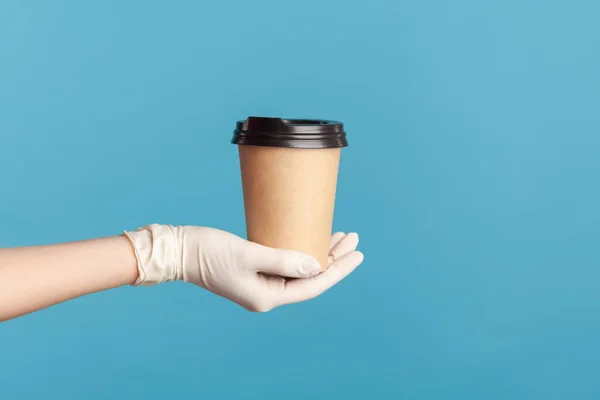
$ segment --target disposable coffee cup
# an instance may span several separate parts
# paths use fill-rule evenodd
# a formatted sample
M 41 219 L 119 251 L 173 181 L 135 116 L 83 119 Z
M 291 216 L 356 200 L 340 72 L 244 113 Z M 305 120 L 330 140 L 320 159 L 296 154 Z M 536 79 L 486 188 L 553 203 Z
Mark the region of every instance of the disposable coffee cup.
M 327 267 L 341 148 L 348 146 L 343 124 L 337 121 L 250 117 L 243 121 L 238 121 L 232 141 L 239 149 L 247 234 L 248 240 L 270 247 L 295 250 L 311 255 L 319 261 L 323 270 Z

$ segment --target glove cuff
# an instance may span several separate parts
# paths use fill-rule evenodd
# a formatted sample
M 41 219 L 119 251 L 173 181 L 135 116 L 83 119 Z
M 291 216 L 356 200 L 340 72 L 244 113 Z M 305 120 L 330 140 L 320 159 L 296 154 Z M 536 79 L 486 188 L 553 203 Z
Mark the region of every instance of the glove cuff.
M 182 258 L 177 254 L 180 247 L 178 242 L 175 227 L 168 225 L 151 224 L 131 232 L 125 231 L 124 234 L 130 241 L 134 249 L 139 273 L 139 278 L 132 284 L 135 286 L 151 286 L 160 283 L 182 279 L 181 268 L 178 268 Z

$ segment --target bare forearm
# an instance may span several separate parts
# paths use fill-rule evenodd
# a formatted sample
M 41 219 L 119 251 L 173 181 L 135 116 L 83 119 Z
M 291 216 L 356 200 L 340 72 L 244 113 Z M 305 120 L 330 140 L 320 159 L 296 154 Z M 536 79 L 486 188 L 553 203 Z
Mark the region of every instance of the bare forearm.
M 127 238 L 123 237 L 112 237 L 79 242 L 47 246 L 0 249 L 0 321 L 16 317 L 83 295 L 133 283 L 139 277 L 134 252 Z

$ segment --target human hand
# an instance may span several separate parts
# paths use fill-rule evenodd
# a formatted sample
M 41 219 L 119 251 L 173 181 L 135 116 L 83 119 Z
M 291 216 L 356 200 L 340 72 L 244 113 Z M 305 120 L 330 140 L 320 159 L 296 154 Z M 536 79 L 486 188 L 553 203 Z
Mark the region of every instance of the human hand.
M 356 233 L 346 234 L 339 232 L 331 236 L 329 266 L 323 273 L 319 264 L 314 258 L 296 251 L 271 248 L 247 241 L 230 233 L 211 228 L 191 226 L 174 226 L 153 224 L 125 234 L 134 246 L 140 275 L 135 285 L 151 285 L 167 281 L 180 280 L 190 282 L 237 303 L 250 311 L 265 312 L 282 305 L 309 300 L 325 292 L 353 271 L 363 260 L 363 254 L 355 250 L 359 240 Z

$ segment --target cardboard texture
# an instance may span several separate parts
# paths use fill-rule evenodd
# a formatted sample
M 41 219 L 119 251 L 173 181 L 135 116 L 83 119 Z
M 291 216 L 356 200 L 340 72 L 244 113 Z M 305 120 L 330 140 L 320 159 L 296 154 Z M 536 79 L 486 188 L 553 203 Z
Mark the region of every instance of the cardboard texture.
M 332 228 L 338 169 L 341 149 L 298 149 L 239 145 L 239 149 L 245 208 L 247 233 L 249 240 L 266 246 L 300 251 L 313 256 L 320 262 L 323 269 L 327 268 L 328 260 L 329 244 Z

